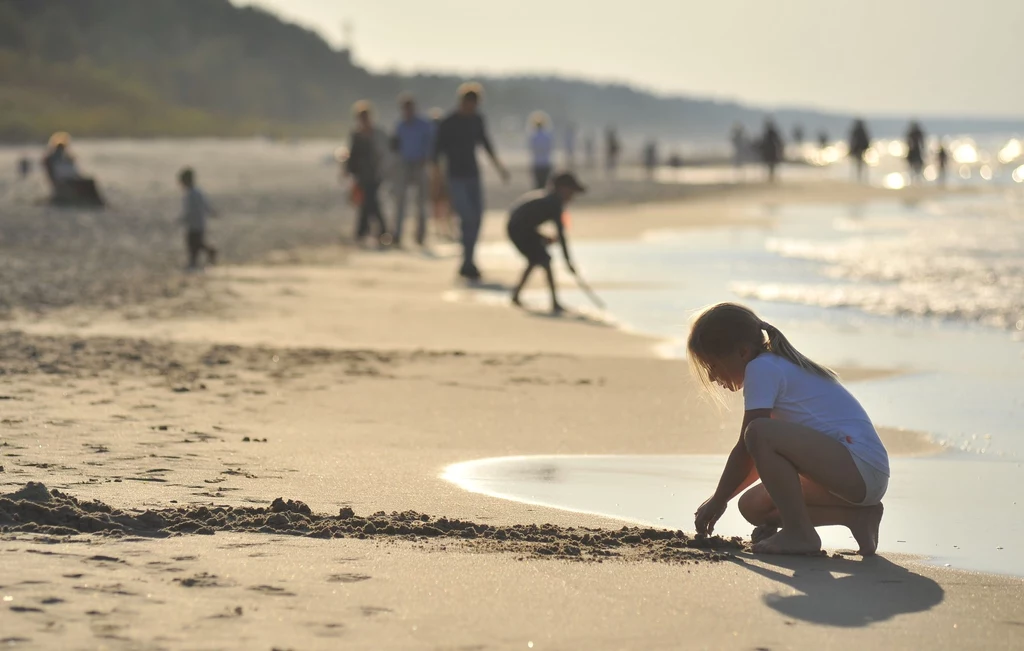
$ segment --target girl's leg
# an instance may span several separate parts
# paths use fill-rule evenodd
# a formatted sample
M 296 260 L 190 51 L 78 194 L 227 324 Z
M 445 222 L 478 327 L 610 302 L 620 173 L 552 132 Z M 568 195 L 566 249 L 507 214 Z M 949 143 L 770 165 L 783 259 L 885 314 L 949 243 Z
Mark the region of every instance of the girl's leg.
M 555 282 L 551 261 L 549 260 L 543 267 L 545 271 L 551 295 L 552 305 L 552 313 L 558 314 L 564 311 L 557 298 Z
M 858 506 L 840 499 L 819 484 L 805 477 L 801 477 L 801 486 L 810 519 L 815 527 L 821 526 L 840 525 L 848 527 L 859 545 L 858 553 L 865 556 L 872 555 L 877 547 L 879 526 L 883 511 L 882 504 L 866 507 Z M 738 508 L 745 519 L 756 527 L 751 536 L 752 542 L 756 544 L 773 536 L 782 525 L 779 512 L 763 484 L 758 484 L 743 494 L 738 503 Z
M 526 283 L 535 266 L 532 262 L 528 262 L 527 266 L 522 275 L 520 282 L 513 291 L 511 301 L 516 305 L 521 307 L 520 294 Z
M 744 434 L 745 444 L 753 459 L 764 486 L 778 510 L 782 530 L 777 534 L 755 545 L 754 551 L 768 553 L 808 553 L 820 550 L 820 541 L 806 503 L 801 482 L 801 475 L 851 502 L 862 502 L 866 492 L 865 483 L 849 451 L 838 441 L 812 429 L 803 426 L 772 419 L 758 419 L 749 424 Z M 835 506 L 827 506 L 828 512 L 818 514 L 830 524 L 845 524 L 845 513 L 836 512 Z

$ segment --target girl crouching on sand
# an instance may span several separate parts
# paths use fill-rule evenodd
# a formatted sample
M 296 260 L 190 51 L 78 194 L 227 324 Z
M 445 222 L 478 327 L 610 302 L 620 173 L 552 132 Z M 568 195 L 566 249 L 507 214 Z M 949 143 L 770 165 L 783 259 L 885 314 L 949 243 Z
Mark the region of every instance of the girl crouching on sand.
M 694 322 L 688 342 L 689 357 L 696 373 L 709 390 L 716 384 L 732 391 L 743 391 L 745 412 L 739 440 L 731 452 L 714 495 L 700 506 L 694 515 L 697 534 L 710 535 L 730 500 L 760 478 L 761 483 L 743 494 L 738 503 L 742 516 L 756 527 L 751 537 L 757 553 L 800 554 L 819 552 L 821 545 L 816 526 L 841 525 L 849 527 L 865 556 L 875 553 L 883 508 L 881 502 L 889 480 L 888 455 L 863 407 L 839 382 L 835 373 L 800 354 L 779 330 L 740 305 L 725 303 L 707 309 Z

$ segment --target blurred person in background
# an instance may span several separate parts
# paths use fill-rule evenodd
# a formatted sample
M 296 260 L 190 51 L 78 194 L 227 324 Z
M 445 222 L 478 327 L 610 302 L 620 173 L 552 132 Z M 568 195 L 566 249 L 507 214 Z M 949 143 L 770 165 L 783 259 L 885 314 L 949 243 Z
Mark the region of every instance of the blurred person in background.
M 427 206 L 428 182 L 427 167 L 432 151 L 435 127 L 431 121 L 418 114 L 413 96 L 409 94 L 403 94 L 399 99 L 401 118 L 396 126 L 392 142 L 392 148 L 398 155 L 395 183 L 396 207 L 394 235 L 394 246 L 400 246 L 402 241 L 408 191 L 410 186 L 415 187 L 417 225 L 416 232 L 416 242 L 420 247 L 425 244 L 427 220 Z
M 542 111 L 535 111 L 530 118 L 530 132 L 528 144 L 531 156 L 531 170 L 534 189 L 541 189 L 545 187 L 552 170 L 552 161 L 554 150 L 554 136 L 550 128 L 548 118 Z
M 442 160 L 446 163 L 448 187 L 452 204 L 459 217 L 463 252 L 459 276 L 468 282 L 475 283 L 481 282 L 482 276 L 475 262 L 475 251 L 484 212 L 484 200 L 482 183 L 476 153 L 477 147 L 483 147 L 505 183 L 509 181 L 509 173 L 499 159 L 489 137 L 483 117 L 479 112 L 479 106 L 482 99 L 482 88 L 478 83 L 468 82 L 459 87 L 457 94 L 458 106 L 442 120 L 437 130 L 433 155 L 434 165 L 434 174 L 439 174 Z
M 372 222 L 378 225 L 377 240 L 380 246 L 390 246 L 392 239 L 384 219 L 379 196 L 387 147 L 387 136 L 373 124 L 373 106 L 367 101 L 358 101 L 353 108 L 356 124 L 350 135 L 349 155 L 345 163 L 345 173 L 353 178 L 358 190 L 354 193 L 359 199 L 358 218 L 355 236 L 358 245 L 370 234 Z

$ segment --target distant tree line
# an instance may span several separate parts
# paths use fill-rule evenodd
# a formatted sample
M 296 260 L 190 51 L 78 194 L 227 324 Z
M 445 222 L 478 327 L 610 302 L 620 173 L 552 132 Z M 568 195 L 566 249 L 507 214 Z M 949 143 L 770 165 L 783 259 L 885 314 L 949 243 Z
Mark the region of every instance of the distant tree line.
M 307 134 L 336 134 L 349 123 L 349 107 L 361 97 L 374 101 L 386 121 L 395 117 L 394 99 L 401 91 L 414 91 L 423 107 L 450 106 L 460 79 L 452 76 L 373 74 L 353 62 L 348 52 L 334 49 L 314 32 L 286 22 L 259 8 L 234 6 L 227 0 L 0 0 L 0 140 L 38 137 L 50 129 L 65 128 L 92 135 Z M 735 121 L 757 129 L 764 112 L 733 103 L 678 97 L 665 97 L 621 85 L 609 85 L 547 77 L 485 78 L 486 111 L 498 132 L 521 130 L 532 110 L 544 109 L 558 125 L 572 121 L 585 130 L 615 124 L 626 134 L 721 140 Z M 780 110 L 774 114 L 784 129 L 800 120 L 810 132 L 825 128 L 838 135 L 847 128 L 848 116 Z M 885 125 L 875 125 L 876 134 L 886 131 Z M 904 123 L 893 120 L 894 133 Z

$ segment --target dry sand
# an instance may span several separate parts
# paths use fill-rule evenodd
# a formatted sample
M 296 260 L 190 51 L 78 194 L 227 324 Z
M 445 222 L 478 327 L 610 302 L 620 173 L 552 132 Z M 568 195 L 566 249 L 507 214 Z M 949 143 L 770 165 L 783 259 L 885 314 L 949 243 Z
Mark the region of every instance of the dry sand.
M 148 274 L 111 274 L 116 287 L 140 287 L 114 309 L 91 293 L 66 290 L 69 274 L 41 276 L 35 282 L 63 287 L 58 309 L 10 292 L 0 379 L 0 517 L 1 533 L 0 642 L 16 648 L 335 649 L 1019 648 L 1024 642 L 1022 580 L 949 571 L 897 557 L 768 559 L 751 557 L 733 541 L 715 541 L 704 550 L 682 532 L 624 531 L 612 520 L 498 500 L 460 490 L 438 477 L 449 463 L 488 456 L 566 453 L 705 453 L 726 451 L 735 439 L 739 413 L 719 410 L 700 395 L 684 363 L 655 358 L 654 341 L 629 335 L 587 316 L 557 320 L 509 309 L 492 293 L 473 295 L 452 286 L 453 261 L 406 253 L 350 255 L 278 240 L 280 225 L 264 225 L 234 264 L 182 281 L 168 258 L 159 278 L 175 287 L 160 299 Z M 645 230 L 744 220 L 753 202 L 867 198 L 876 192 L 824 183 L 729 191 L 693 190 L 690 202 L 671 208 L 573 209 L 577 237 L 627 237 Z M 238 187 L 239 153 L 222 156 L 226 176 L 212 178 L 227 202 L 249 200 L 263 212 L 236 223 L 228 216 L 221 237 L 267 218 L 305 214 L 323 234 L 338 226 L 316 221 L 316 210 L 327 203 L 329 180 L 289 177 L 262 193 Z M 884 432 L 893 454 L 935 453 L 923 434 Z M 25 242 L 35 207 L 15 201 Z M 643 188 L 623 183 L 616 196 L 640 196 Z M 888 370 L 847 369 L 848 380 Z M 496 281 L 509 282 L 514 269 L 492 269 Z M 61 267 L 50 260 L 32 267 L 37 275 Z M 146 256 L 127 245 L 133 265 Z M 491 219 L 486 232 L 500 233 L 500 221 Z

